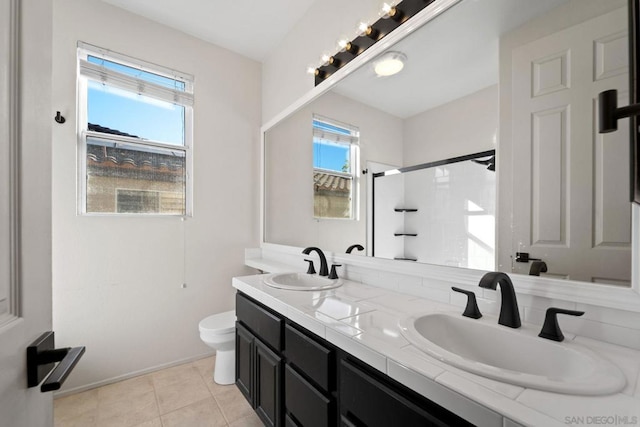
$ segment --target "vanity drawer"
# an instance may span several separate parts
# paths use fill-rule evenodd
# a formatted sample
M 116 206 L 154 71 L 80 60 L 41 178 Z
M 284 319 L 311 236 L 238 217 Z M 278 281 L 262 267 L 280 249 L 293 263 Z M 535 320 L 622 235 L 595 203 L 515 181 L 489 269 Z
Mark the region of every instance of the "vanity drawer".
M 307 335 L 287 323 L 285 326 L 285 348 L 284 353 L 287 358 L 289 363 L 295 366 L 313 381 L 322 389 L 327 392 L 333 389 L 332 375 L 332 369 L 334 357 L 334 352 L 316 341 Z
M 332 414 L 332 400 L 326 397 L 311 384 L 307 381 L 288 364 L 285 367 L 285 403 L 286 411 L 301 425 L 307 427 L 325 427 L 335 423 Z
M 263 341 L 277 351 L 282 351 L 282 326 L 284 322 L 282 318 L 256 302 L 241 293 L 236 293 L 236 312 L 237 320 L 245 325 L 246 327 Z
M 386 380 L 381 375 L 343 359 L 340 363 L 340 383 L 339 387 L 341 426 L 353 426 L 384 427 L 395 425 L 406 427 L 439 426 L 469 426 L 473 425 L 454 414 L 431 401 L 408 390 L 404 390 L 398 385 L 394 385 Z

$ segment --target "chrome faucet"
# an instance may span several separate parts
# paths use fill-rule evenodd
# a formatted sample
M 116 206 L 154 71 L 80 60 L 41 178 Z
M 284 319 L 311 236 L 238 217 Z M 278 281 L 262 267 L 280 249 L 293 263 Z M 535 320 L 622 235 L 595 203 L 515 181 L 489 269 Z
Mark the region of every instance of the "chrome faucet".
M 518 328 L 521 326 L 521 322 L 514 287 L 508 275 L 502 272 L 488 272 L 480 280 L 479 286 L 483 288 L 496 290 L 498 284 L 500 285 L 501 297 L 501 306 L 498 323 L 512 328 Z
M 315 251 L 318 253 L 320 260 L 320 265 L 319 276 L 328 276 L 329 272 L 328 271 L 328 267 L 326 258 L 322 250 L 316 247 L 307 247 L 301 252 L 306 255 L 310 254 L 310 252 Z

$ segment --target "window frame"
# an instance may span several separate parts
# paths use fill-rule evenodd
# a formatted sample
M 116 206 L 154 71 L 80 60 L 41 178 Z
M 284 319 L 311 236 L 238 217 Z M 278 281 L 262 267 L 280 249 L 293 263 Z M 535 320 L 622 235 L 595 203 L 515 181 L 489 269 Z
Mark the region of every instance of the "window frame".
M 318 121 L 329 125 L 330 126 L 340 128 L 348 131 L 353 134 L 347 136 L 345 133 L 344 137 L 350 140 L 344 142 L 325 140 L 340 144 L 348 145 L 349 149 L 350 165 L 351 173 L 344 172 L 328 169 L 316 167 L 312 164 L 312 173 L 319 172 L 347 178 L 351 178 L 351 217 L 328 217 L 316 216 L 314 208 L 313 219 L 316 221 L 337 220 L 342 221 L 359 221 L 360 215 L 360 132 L 358 127 L 316 114 L 312 114 L 312 148 L 316 138 L 323 139 L 316 135 L 316 129 L 314 122 Z M 315 157 L 312 153 L 312 162 L 315 163 Z M 337 132 L 329 132 L 337 135 Z M 315 203 L 315 193 L 314 195 L 314 205 Z
M 106 60 L 151 73 L 183 82 L 185 86 L 185 93 L 192 97 L 194 92 L 194 76 L 124 55 L 79 41 L 77 45 L 77 115 L 78 119 L 77 128 L 77 163 L 77 214 L 81 216 L 150 217 L 193 217 L 193 105 L 175 102 L 184 108 L 184 144 L 180 145 L 147 139 L 143 139 L 92 131 L 88 130 L 88 94 L 89 78 L 80 74 L 80 60 L 87 60 L 87 56 L 104 57 Z M 185 160 L 185 214 L 166 213 L 124 213 L 114 212 L 87 212 L 87 152 L 88 138 L 93 138 L 123 143 L 134 146 L 147 147 L 184 152 Z

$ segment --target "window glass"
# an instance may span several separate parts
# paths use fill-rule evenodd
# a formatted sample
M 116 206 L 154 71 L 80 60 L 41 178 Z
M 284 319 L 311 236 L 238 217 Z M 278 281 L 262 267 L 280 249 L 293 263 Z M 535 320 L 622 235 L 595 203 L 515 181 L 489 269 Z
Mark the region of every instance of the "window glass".
M 355 163 L 357 159 L 357 146 L 359 134 L 357 129 L 349 125 L 340 125 L 327 120 L 314 118 L 313 123 L 313 165 L 314 217 L 332 219 L 353 219 L 355 215 L 356 188 L 355 184 Z
M 153 147 L 138 147 L 134 145 L 93 138 L 87 138 L 87 173 L 86 177 L 87 199 L 87 212 L 100 213 L 149 213 L 185 215 L 186 168 L 184 152 L 167 150 Z M 159 193 L 165 195 L 161 198 Z
M 314 138 L 314 168 L 324 169 L 331 171 L 350 173 L 351 169 L 350 160 L 350 144 L 336 143 L 318 138 Z
M 193 82 L 179 73 L 164 69 L 156 74 L 152 65 L 116 54 L 117 59 L 108 57 L 103 49 L 95 48 L 100 56 L 91 54 L 94 48 L 81 43 L 79 53 L 81 116 L 79 130 L 82 136 L 82 166 L 83 178 L 81 199 L 83 213 L 187 215 L 190 207 L 189 171 L 191 123 L 193 96 Z
M 94 124 L 144 139 L 182 145 L 184 144 L 185 107 L 131 92 L 94 81 L 88 81 L 87 103 L 88 123 Z
M 87 61 L 91 63 L 97 64 L 109 69 L 125 74 L 132 77 L 154 83 L 168 88 L 177 89 L 184 91 L 186 87 L 185 83 L 179 80 L 142 70 L 138 68 L 132 67 L 102 58 L 90 55 L 87 55 Z

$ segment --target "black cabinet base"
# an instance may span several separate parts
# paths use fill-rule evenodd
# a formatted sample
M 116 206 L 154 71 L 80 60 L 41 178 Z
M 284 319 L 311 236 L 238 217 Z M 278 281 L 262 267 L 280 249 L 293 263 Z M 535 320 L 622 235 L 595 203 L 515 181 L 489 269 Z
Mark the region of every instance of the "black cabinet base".
M 265 425 L 277 427 L 284 426 L 324 427 L 335 426 L 360 427 L 377 427 L 400 426 L 404 427 L 443 426 L 467 426 L 472 425 L 452 412 L 427 399 L 314 334 L 242 293 L 237 293 L 236 354 L 236 384 Z

